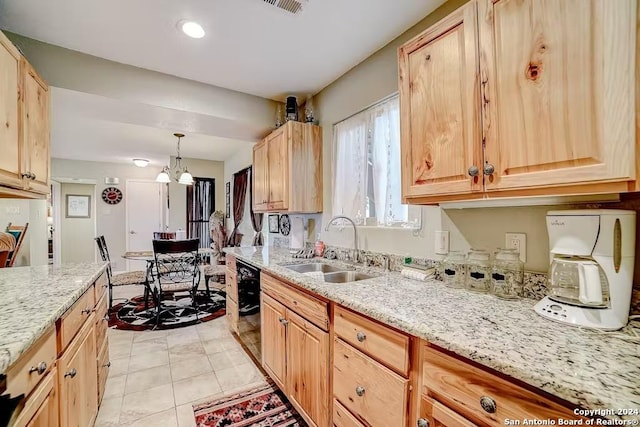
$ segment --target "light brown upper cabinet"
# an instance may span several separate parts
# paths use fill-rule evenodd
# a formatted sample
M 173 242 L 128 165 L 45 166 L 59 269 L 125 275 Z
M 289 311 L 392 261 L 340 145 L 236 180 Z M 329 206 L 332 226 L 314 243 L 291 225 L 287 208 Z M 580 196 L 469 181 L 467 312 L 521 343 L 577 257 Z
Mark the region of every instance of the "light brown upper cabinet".
M 9 40 L 0 31 L 0 153 L 0 195 L 24 197 L 42 197 L 49 192 L 49 167 L 50 163 L 49 140 L 49 87 Z
M 253 156 L 253 196 L 254 210 L 258 212 L 270 211 L 285 212 L 313 213 L 322 211 L 322 143 L 321 128 L 317 126 L 294 121 L 290 121 L 274 131 L 254 147 Z
M 402 114 L 403 196 L 408 203 L 435 203 L 448 200 L 512 196 L 611 193 L 635 190 L 637 181 L 635 120 L 637 0 L 477 0 L 473 0 L 399 49 L 399 76 Z

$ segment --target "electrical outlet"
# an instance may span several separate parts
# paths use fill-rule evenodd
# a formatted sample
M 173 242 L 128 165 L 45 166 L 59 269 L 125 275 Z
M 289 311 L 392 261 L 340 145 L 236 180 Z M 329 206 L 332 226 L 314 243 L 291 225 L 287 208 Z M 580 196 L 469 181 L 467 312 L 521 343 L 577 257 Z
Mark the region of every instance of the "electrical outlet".
M 435 231 L 435 254 L 446 255 L 449 251 L 449 231 Z
M 505 233 L 505 247 L 511 249 L 517 249 L 520 255 L 520 259 L 522 262 L 526 262 L 526 233 Z

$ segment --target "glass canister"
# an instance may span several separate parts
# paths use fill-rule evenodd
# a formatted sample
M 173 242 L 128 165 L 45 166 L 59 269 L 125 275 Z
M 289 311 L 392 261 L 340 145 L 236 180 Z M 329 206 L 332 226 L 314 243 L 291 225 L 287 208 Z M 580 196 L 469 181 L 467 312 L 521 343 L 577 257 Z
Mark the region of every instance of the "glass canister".
M 521 298 L 523 290 L 524 270 L 524 264 L 519 257 L 519 252 L 515 249 L 497 249 L 494 260 L 492 264 L 491 287 L 491 291 L 495 296 L 505 299 L 517 299 Z
M 447 286 L 455 288 L 463 288 L 465 284 L 466 254 L 460 251 L 450 251 L 442 262 L 442 276 L 444 284 Z
M 490 290 L 491 280 L 491 270 L 490 253 L 485 250 L 471 249 L 467 258 L 465 284 L 466 289 L 471 291 L 485 293 Z

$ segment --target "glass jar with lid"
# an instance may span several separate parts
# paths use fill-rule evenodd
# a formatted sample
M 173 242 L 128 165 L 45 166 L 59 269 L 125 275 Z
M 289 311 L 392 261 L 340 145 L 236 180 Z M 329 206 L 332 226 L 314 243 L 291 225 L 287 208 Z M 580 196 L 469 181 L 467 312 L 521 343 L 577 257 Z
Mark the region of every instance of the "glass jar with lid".
M 442 262 L 442 276 L 444 284 L 447 286 L 455 288 L 463 288 L 465 284 L 466 254 L 460 251 L 450 251 Z
M 487 250 L 471 249 L 467 258 L 465 284 L 466 289 L 471 291 L 485 293 L 490 290 L 491 280 L 491 269 L 490 254 Z
M 497 249 L 494 260 L 492 264 L 491 285 L 491 291 L 495 296 L 505 299 L 517 299 L 521 298 L 523 290 L 524 272 L 524 264 L 519 257 L 519 252 L 515 249 Z

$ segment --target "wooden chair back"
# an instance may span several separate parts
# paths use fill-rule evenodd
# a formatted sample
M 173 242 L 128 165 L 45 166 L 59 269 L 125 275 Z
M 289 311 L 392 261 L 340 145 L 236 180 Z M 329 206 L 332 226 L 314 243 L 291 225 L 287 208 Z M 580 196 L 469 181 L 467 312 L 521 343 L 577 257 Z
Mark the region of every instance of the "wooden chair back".
M 176 233 L 174 232 L 154 232 L 153 235 L 153 239 L 156 240 L 175 240 L 176 238 Z
M 16 241 L 16 245 L 13 251 L 9 252 L 5 265 L 7 267 L 12 267 L 14 264 L 18 253 L 24 240 L 29 225 L 28 221 L 24 226 L 12 225 L 12 223 L 8 224 L 5 231 L 14 235 Z

